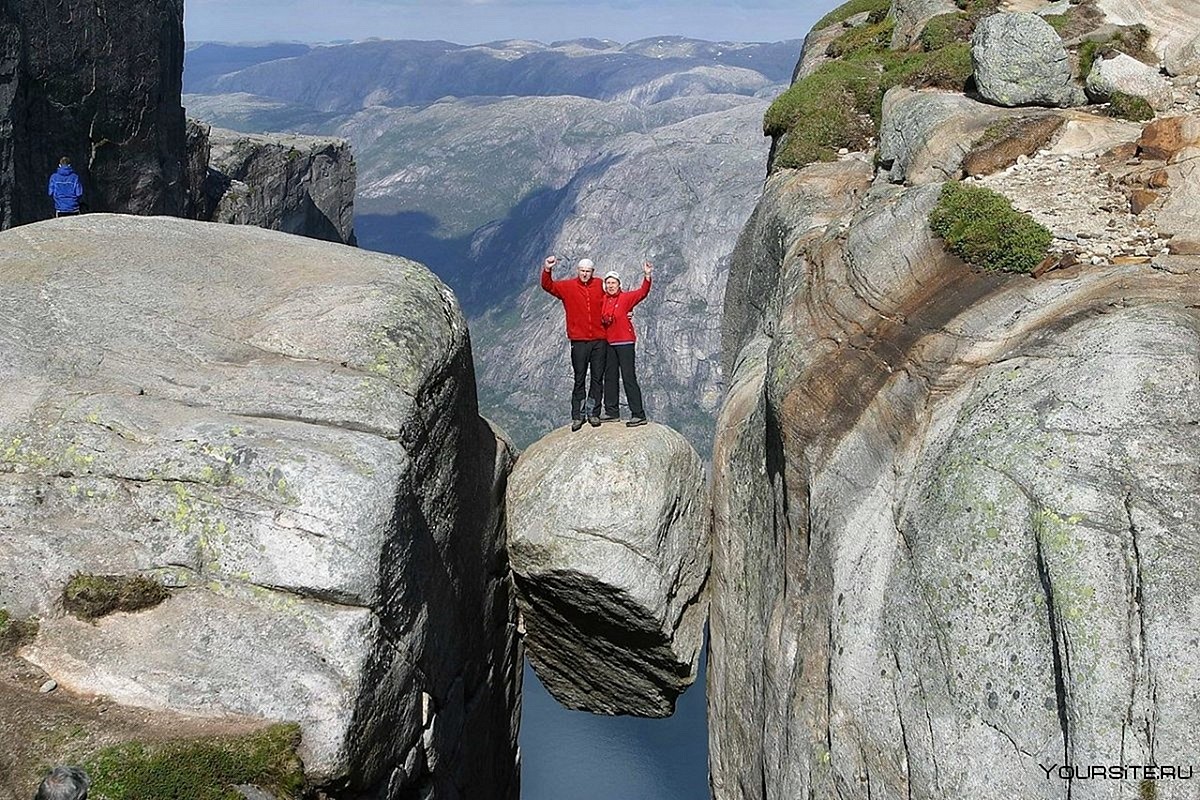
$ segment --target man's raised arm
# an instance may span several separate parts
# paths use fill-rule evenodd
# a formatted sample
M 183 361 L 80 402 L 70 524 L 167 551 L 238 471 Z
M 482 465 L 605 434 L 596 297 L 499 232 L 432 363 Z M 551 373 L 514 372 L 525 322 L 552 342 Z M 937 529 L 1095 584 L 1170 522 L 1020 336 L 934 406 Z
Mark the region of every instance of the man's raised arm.
M 541 273 L 541 286 L 547 292 L 561 299 L 561 295 L 552 278 L 552 271 L 557 261 L 556 256 L 550 256 L 545 259 Z

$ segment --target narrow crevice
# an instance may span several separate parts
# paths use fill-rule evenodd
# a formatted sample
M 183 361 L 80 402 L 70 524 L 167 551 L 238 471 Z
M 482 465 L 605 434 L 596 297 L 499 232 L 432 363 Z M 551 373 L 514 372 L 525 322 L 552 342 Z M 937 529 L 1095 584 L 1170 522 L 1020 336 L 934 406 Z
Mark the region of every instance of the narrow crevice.
M 1043 592 L 1043 598 L 1046 605 L 1051 642 L 1052 665 L 1055 688 L 1057 712 L 1062 734 L 1065 766 L 1071 766 L 1071 746 L 1068 707 L 1069 700 L 1066 679 L 1070 666 L 1065 632 L 1059 617 L 1053 594 L 1053 587 L 1045 559 L 1040 533 L 1035 530 L 1034 537 L 1036 566 Z M 1067 779 L 1067 800 L 1072 797 L 1072 779 Z
M 899 694 L 897 683 L 901 675 L 900 663 L 897 652 L 893 651 L 893 661 L 895 669 L 892 682 L 893 693 L 898 723 L 900 728 L 902 745 L 906 768 L 905 775 L 906 796 L 909 800 L 913 799 L 912 772 L 912 755 Z

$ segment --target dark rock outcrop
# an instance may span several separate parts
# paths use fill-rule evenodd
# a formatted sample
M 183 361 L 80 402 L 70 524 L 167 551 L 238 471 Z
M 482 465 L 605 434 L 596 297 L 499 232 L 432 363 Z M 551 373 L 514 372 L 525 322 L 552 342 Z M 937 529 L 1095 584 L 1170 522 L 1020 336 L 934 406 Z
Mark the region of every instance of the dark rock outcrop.
M 0 229 L 53 216 L 53 207 L 46 195 L 46 181 L 61 155 L 70 156 L 85 185 L 85 202 L 92 211 L 180 215 L 185 205 L 184 114 L 181 102 L 183 55 L 183 0 L 117 0 L 100 4 L 80 0 L 46 3 L 29 0 L 9 0 L 0 6 L 0 171 Z
M 201 162 L 208 163 L 198 192 L 193 193 L 193 218 L 224 223 L 249 225 L 347 244 L 355 245 L 354 224 L 355 163 L 348 143 L 343 139 L 286 134 L 251 135 L 212 127 L 189 119 L 189 173 L 198 173 Z

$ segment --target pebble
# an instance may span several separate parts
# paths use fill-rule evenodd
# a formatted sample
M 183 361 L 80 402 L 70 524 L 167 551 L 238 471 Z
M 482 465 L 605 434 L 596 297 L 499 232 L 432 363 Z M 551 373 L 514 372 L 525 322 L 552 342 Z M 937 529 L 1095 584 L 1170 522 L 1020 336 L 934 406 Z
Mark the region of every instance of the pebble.
M 47 694 L 54 691 L 59 687 L 55 680 L 51 679 L 44 682 L 39 688 L 39 692 L 43 694 Z

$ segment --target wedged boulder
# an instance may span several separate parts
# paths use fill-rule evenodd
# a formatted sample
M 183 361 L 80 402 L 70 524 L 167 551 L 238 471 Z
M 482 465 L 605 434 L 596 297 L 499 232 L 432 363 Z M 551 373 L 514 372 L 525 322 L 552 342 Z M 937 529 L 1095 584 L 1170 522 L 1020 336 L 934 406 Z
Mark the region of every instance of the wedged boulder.
M 677 696 L 695 680 L 708 607 L 705 587 L 710 559 L 708 494 L 700 458 L 679 432 L 655 423 L 634 430 L 616 424 L 575 432 L 563 427 L 540 440 L 522 454 L 507 487 L 508 545 L 530 660 L 546 688 L 563 706 L 600 713 L 660 717 L 672 714 Z
M 1083 105 L 1086 101 L 1083 90 L 1072 82 L 1072 68 L 1064 43 L 1052 26 L 1037 14 L 1026 12 L 997 13 L 982 20 L 977 26 L 971 40 L 971 52 L 976 84 L 980 95 L 989 102 L 1008 107 L 1035 105 L 1061 107 Z
M 1174 93 L 1171 84 L 1155 69 L 1123 53 L 1117 53 L 1113 56 L 1097 58 L 1086 80 L 1086 90 L 1090 99 L 1099 102 L 1109 101 L 1118 93 L 1144 98 L 1153 108 L 1160 111 L 1170 108 L 1174 102 Z
M 903 87 L 894 87 L 884 96 L 878 160 L 891 182 L 915 185 L 957 179 L 961 173 L 964 159 L 975 141 L 981 139 L 995 123 L 1007 118 L 1011 112 L 974 101 L 960 94 L 943 92 L 919 92 Z
M 71 692 L 106 695 L 118 704 L 208 717 L 243 716 L 301 724 L 301 757 L 312 781 L 357 795 L 515 798 L 521 650 L 509 623 L 515 613 L 505 567 L 501 497 L 513 450 L 478 414 L 467 326 L 454 297 L 428 270 L 413 262 L 251 227 L 96 214 L 45 222 L 0 233 L 0 552 L 0 604 L 17 617 L 42 616 L 38 637 L 19 652 Z M 59 596 L 73 573 L 156 576 L 172 594 L 157 607 L 84 622 L 59 612 Z

